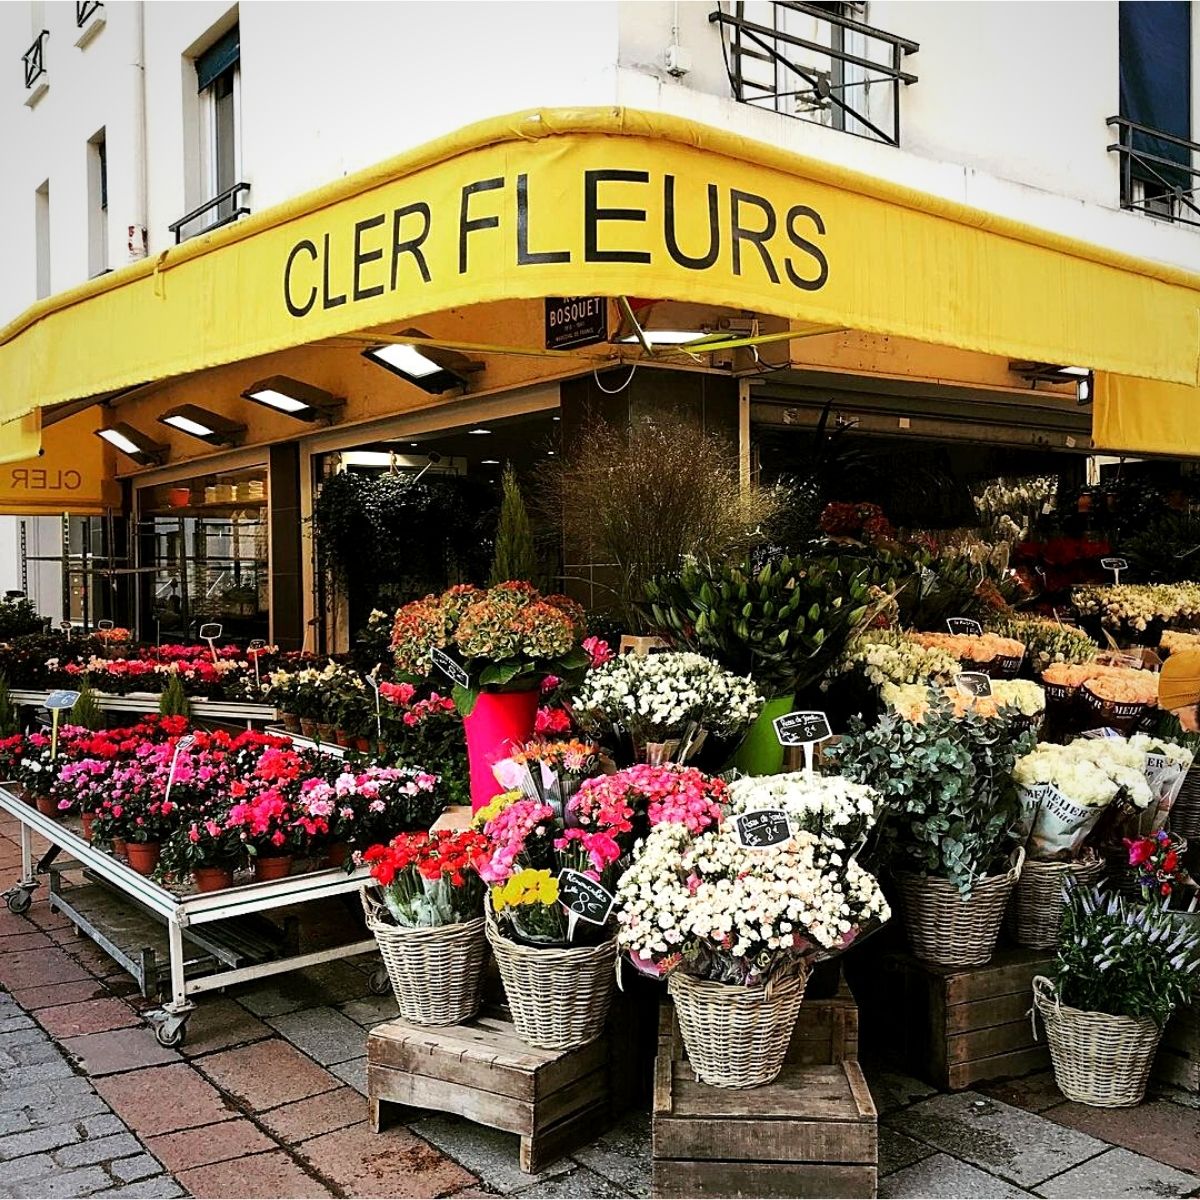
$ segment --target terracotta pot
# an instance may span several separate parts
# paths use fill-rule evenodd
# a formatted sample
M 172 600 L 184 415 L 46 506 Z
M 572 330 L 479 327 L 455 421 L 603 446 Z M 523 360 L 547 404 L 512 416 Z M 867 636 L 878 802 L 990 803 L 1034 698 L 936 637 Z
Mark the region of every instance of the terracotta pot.
M 60 819 L 61 815 L 56 802 L 51 797 L 39 794 L 35 798 L 35 805 L 38 812 L 53 819 Z
M 299 718 L 300 729 L 303 736 L 311 738 L 316 737 L 317 727 L 317 723 L 310 718 L 302 718 Z
M 212 866 L 194 867 L 192 873 L 198 892 L 210 892 L 233 887 L 233 871 L 232 867 Z
M 353 746 L 357 751 L 365 753 L 371 751 L 371 742 L 369 738 L 364 736 L 358 736 L 353 739 Z
M 352 746 L 352 740 L 349 734 L 343 729 L 339 727 L 335 727 L 334 735 L 336 743 L 339 747 L 348 748 Z
M 330 844 L 327 849 L 325 864 L 330 867 L 340 867 L 344 865 L 349 854 L 349 847 L 347 843 L 339 841 Z
M 320 741 L 328 745 L 336 742 L 336 728 L 332 723 L 318 722 L 316 725 L 316 734 Z
M 126 838 L 114 837 L 111 840 L 111 851 L 114 856 L 120 859 L 128 861 L 127 846 Z
M 266 856 L 260 855 L 254 858 L 253 863 L 254 879 L 260 881 L 276 880 L 287 877 L 290 873 L 294 856 L 288 855 Z
M 533 735 L 540 692 L 534 690 L 504 693 L 481 693 L 464 724 L 469 760 L 472 810 L 476 811 L 506 789 L 496 781 L 492 769 L 494 764 L 508 756 L 514 747 L 530 740 Z
M 301 721 L 295 714 L 288 712 L 283 712 L 280 715 L 282 725 L 285 730 L 292 733 L 301 733 Z
M 128 842 L 126 848 L 129 864 L 133 870 L 140 874 L 147 876 L 151 875 L 158 864 L 161 850 L 160 844 L 156 842 Z
M 82 830 L 83 836 L 87 841 L 91 842 L 93 837 L 94 812 L 86 811 L 81 814 Z

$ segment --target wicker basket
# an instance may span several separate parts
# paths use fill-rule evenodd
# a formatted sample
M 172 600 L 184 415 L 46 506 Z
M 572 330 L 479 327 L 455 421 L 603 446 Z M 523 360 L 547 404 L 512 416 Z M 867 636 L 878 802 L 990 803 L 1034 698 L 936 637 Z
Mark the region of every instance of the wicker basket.
M 1200 838 L 1200 762 L 1196 762 L 1189 770 L 1185 777 L 1175 802 L 1170 811 L 1169 820 L 1170 830 L 1186 839 Z
M 1142 1101 L 1162 1030 L 1153 1020 L 1085 1011 L 1062 1005 L 1053 982 L 1044 976 L 1036 976 L 1033 981 L 1035 1006 L 1045 1025 L 1057 1087 L 1069 1100 L 1098 1107 L 1123 1107 L 1137 1105 Z
M 416 928 L 399 927 L 385 918 L 385 909 L 367 887 L 361 893 L 368 928 L 374 933 L 402 1018 L 417 1024 L 438 1026 L 453 1025 L 470 1019 L 480 1008 L 487 946 L 483 917 L 452 925 Z
M 486 933 L 495 955 L 518 1038 L 533 1047 L 561 1050 L 582 1046 L 600 1036 L 607 1018 L 616 976 L 616 942 L 614 937 L 596 947 L 536 948 L 516 943 L 501 933 L 488 902 Z
M 668 989 L 674 1003 L 689 1062 L 700 1081 L 713 1087 L 748 1088 L 769 1083 L 780 1074 L 807 984 L 807 971 L 775 977 L 764 987 L 751 987 L 703 981 L 677 971 L 668 976 Z
M 1072 862 L 1044 862 L 1027 859 L 1013 889 L 1006 922 L 1013 939 L 1020 945 L 1035 949 L 1049 949 L 1057 947 L 1060 943 L 1064 887 L 1069 876 L 1079 886 L 1090 887 L 1103 876 L 1105 869 L 1104 861 L 1093 854 L 1089 859 Z
M 1010 894 L 1021 873 L 1024 851 L 1020 849 L 1014 851 L 1011 868 L 1005 873 L 987 877 L 976 883 L 968 897 L 964 898 L 956 886 L 944 880 L 905 872 L 897 877 L 906 929 L 916 957 L 936 965 L 955 966 L 982 965 L 991 959 Z

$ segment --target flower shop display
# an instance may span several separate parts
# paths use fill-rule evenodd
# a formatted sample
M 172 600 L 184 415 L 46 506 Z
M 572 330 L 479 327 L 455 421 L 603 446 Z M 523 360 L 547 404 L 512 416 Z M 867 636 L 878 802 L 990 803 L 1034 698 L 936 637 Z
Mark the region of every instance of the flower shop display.
M 981 671 L 1000 679 L 1012 678 L 1019 671 L 1026 652 L 1025 644 L 1015 639 L 991 633 L 971 635 L 930 632 L 914 632 L 909 636 L 920 645 L 942 649 L 963 663 L 967 669 Z
M 1175 653 L 1200 650 L 1200 634 L 1174 630 L 1164 630 L 1160 639 L 1159 647 L 1165 657 Z
M 837 667 L 838 673 L 860 672 L 869 684 L 879 689 L 888 684 L 899 686 L 914 685 L 951 685 L 955 675 L 965 670 L 961 660 L 940 646 L 934 645 L 927 646 L 907 634 L 894 630 L 870 630 L 854 639 Z
M 1136 1105 L 1142 1100 L 1162 1030 L 1175 1008 L 1189 1002 L 1200 979 L 1200 947 L 1194 927 L 1174 921 L 1169 913 L 1154 906 L 1139 906 L 1097 889 L 1074 888 L 1064 909 L 1062 937 L 1053 978 L 1034 979 L 1034 1002 L 1049 1041 L 1056 1084 L 1068 1099 L 1093 1106 L 1116 1107 Z
M 1091 621 L 1113 632 L 1118 639 L 1134 644 L 1158 644 L 1164 626 L 1171 625 L 1188 628 L 1200 625 L 1200 583 L 1184 582 L 1169 584 L 1127 584 L 1078 587 L 1072 594 L 1072 601 L 1084 621 Z
M 599 746 L 575 739 L 559 740 L 535 739 L 517 748 L 493 768 L 497 781 L 508 790 L 516 790 L 526 797 L 550 806 L 561 816 L 567 804 L 587 779 L 603 772 L 604 764 Z
M 886 919 L 889 910 L 874 878 L 862 869 L 838 837 L 808 829 L 827 808 L 833 824 L 859 815 L 846 812 L 845 796 L 833 792 L 804 795 L 807 782 L 794 777 L 786 789 L 795 799 L 791 836 L 783 843 L 753 850 L 740 844 L 733 820 L 696 834 L 678 822 L 652 828 L 618 885 L 618 943 L 640 969 L 666 976 L 689 1059 L 700 1080 L 717 1087 L 750 1087 L 769 1082 L 779 1074 L 803 997 L 811 963 L 848 947 L 869 922 Z
M 987 632 L 1019 642 L 1025 646 L 1027 662 L 1036 676 L 1055 664 L 1082 664 L 1091 660 L 1097 649 L 1096 644 L 1085 631 L 1050 618 L 1014 614 L 990 618 L 987 623 Z
M 392 642 L 397 670 L 408 675 L 426 677 L 439 673 L 453 684 L 453 699 L 464 720 L 470 762 L 472 803 L 478 809 L 501 790 L 492 773 L 492 767 L 513 745 L 527 742 L 534 733 L 540 683 L 549 675 L 573 682 L 590 663 L 581 643 L 585 633 L 583 611 L 577 603 L 563 596 L 543 596 L 527 583 L 511 581 L 483 590 L 463 584 L 404 606 L 396 613 Z
M 972 965 L 990 959 L 1008 898 L 1020 873 L 1023 852 L 1012 835 L 1021 809 L 1012 772 L 1016 761 L 1034 746 L 1034 734 L 1003 710 L 991 719 L 969 710 L 957 716 L 948 700 L 932 692 L 919 721 L 887 711 L 872 728 L 856 720 L 831 754 L 843 776 L 876 789 L 884 801 L 879 827 L 878 860 L 894 871 L 903 901 L 903 916 L 915 954 L 924 960 L 945 965 Z
M 572 703 L 575 718 L 583 729 L 610 744 L 618 761 L 684 762 L 696 754 L 709 736 L 731 743 L 752 723 L 762 706 L 762 699 L 753 682 L 724 670 L 713 660 L 689 651 L 669 651 L 646 656 L 622 655 L 586 675 Z
M 871 617 L 870 572 L 836 555 L 800 558 L 780 557 L 756 569 L 747 563 L 687 562 L 678 574 L 657 577 L 646 584 L 646 608 L 651 631 L 663 635 L 679 647 L 710 656 L 735 675 L 750 677 L 766 701 L 738 751 L 737 768 L 748 774 L 767 774 L 781 769 L 783 753 L 770 722 L 793 709 L 796 696 L 814 688 L 844 651 L 851 637 Z
M 1157 673 L 1139 668 L 1116 666 L 1092 662 L 1081 664 L 1055 664 L 1043 671 L 1042 680 L 1047 692 L 1048 713 L 1056 727 L 1077 730 L 1080 724 L 1108 726 L 1127 734 L 1145 719 L 1148 709 L 1157 704 L 1158 678 Z
M 1003 712 L 1011 719 L 1022 718 L 1033 727 L 1046 709 L 1046 696 L 1043 688 L 1029 680 L 992 680 L 990 695 L 969 694 L 955 686 L 936 688 L 921 684 L 898 685 L 885 683 L 881 689 L 881 698 L 891 708 L 911 720 L 919 720 L 926 709 L 931 692 L 952 705 L 957 716 L 969 711 L 984 717 L 995 717 Z
M 655 826 L 666 823 L 679 823 L 695 834 L 719 824 L 729 795 L 729 785 L 692 767 L 675 764 L 638 764 L 609 774 L 586 780 L 567 809 L 566 820 L 569 825 L 589 831 L 607 831 L 626 845 L 643 837 Z
M 473 831 L 400 833 L 385 844 L 371 845 L 361 856 L 376 883 L 382 902 L 365 886 L 362 893 L 367 922 L 378 944 L 402 1018 L 423 1025 L 453 1025 L 469 1019 L 479 1010 L 487 945 L 482 908 L 485 886 L 476 869 L 488 846 L 485 836 Z

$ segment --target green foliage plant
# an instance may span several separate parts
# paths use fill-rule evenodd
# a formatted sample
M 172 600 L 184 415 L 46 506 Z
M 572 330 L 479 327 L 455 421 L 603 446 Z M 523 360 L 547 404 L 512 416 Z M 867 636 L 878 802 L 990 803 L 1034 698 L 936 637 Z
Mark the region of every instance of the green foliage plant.
M 870 728 L 856 718 L 832 753 L 846 778 L 873 786 L 884 798 L 876 851 L 881 866 L 933 876 L 950 882 L 966 896 L 977 881 L 995 872 L 1014 847 L 1011 833 L 1021 810 L 1011 772 L 1016 759 L 1032 750 L 1037 735 L 1020 724 L 1015 713 L 986 718 L 970 710 L 960 717 L 944 694 L 931 689 L 923 718 L 914 722 L 888 710 Z
M 0 641 L 9 641 L 15 638 L 41 632 L 45 624 L 33 602 L 25 596 L 0 598 Z
M 172 671 L 161 694 L 159 704 L 159 713 L 163 716 L 190 716 L 190 704 L 181 679 L 177 672 Z
M 651 630 L 686 648 L 714 658 L 732 673 L 751 676 L 766 696 L 789 696 L 816 684 L 843 654 L 848 641 L 870 616 L 867 571 L 846 569 L 836 556 L 803 559 L 784 556 L 755 569 L 748 563 L 688 562 L 679 572 L 647 580 L 645 612 Z
M 78 698 L 69 715 L 69 723 L 94 731 L 105 727 L 105 717 L 96 693 L 85 676 L 79 690 Z
M 510 462 L 504 468 L 502 478 L 502 497 L 489 582 L 491 586 L 514 580 L 538 584 L 538 564 L 531 525 L 515 469 Z
M 6 674 L 0 671 L 0 738 L 6 738 L 20 732 L 20 719 L 18 707 L 12 699 L 9 682 Z
M 1175 1009 L 1190 1002 L 1200 982 L 1200 927 L 1182 919 L 1155 905 L 1143 905 L 1097 889 L 1073 887 L 1064 906 L 1061 941 L 1056 962 L 1057 988 L 1063 1004 L 1084 1011 L 1151 1019 L 1162 1028 Z

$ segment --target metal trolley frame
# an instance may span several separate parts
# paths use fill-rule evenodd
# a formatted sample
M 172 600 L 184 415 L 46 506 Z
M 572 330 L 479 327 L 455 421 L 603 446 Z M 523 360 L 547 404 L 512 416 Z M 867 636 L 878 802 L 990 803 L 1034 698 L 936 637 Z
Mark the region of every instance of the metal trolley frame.
M 212 701 L 192 698 L 189 705 L 192 718 L 199 720 L 207 720 L 238 724 L 244 723 L 249 728 L 258 723 L 274 723 L 277 719 L 277 711 L 273 706 L 235 701 Z M 98 704 L 105 712 L 117 712 L 139 715 L 158 713 L 160 697 L 157 693 L 135 693 L 124 695 L 97 693 Z M 51 692 L 41 689 L 12 689 L 9 694 L 15 703 L 26 706 L 41 706 Z

